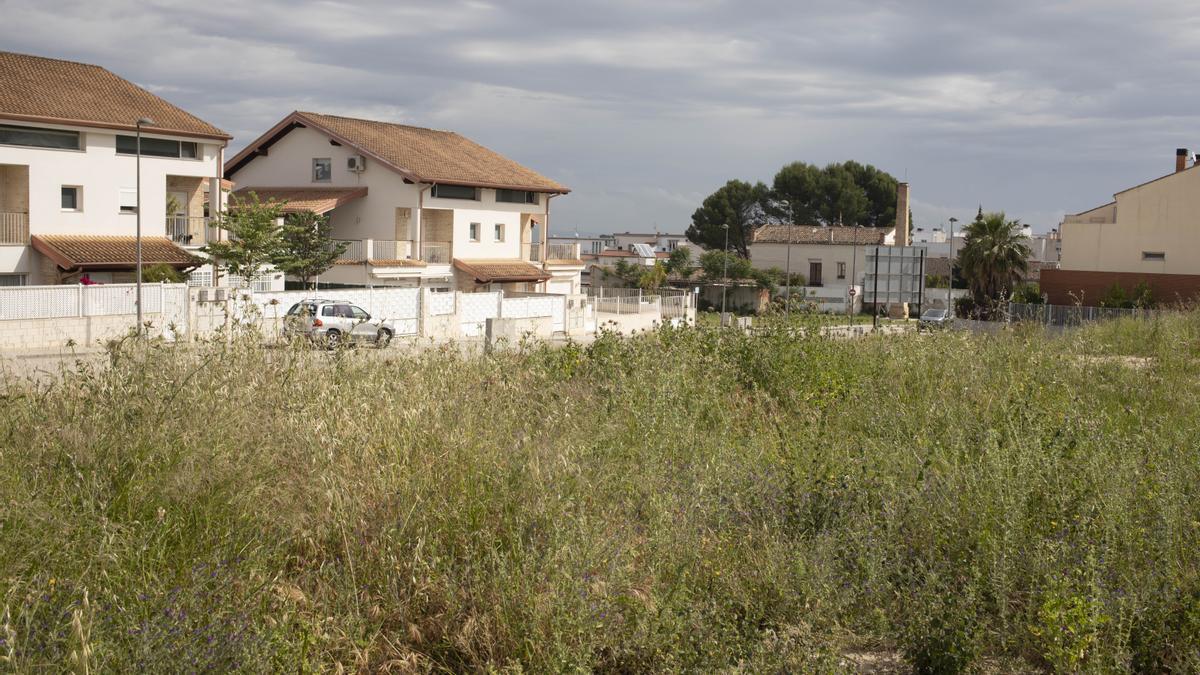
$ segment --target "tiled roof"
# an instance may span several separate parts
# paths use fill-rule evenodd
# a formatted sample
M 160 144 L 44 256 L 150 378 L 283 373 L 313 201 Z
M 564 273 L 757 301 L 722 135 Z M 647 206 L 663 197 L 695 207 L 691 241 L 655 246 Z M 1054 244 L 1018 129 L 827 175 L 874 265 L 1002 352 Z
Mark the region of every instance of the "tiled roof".
M 452 262 L 456 268 L 469 275 L 473 276 L 478 283 L 505 282 L 523 282 L 544 281 L 550 279 L 551 275 L 531 263 L 517 260 L 464 260 L 455 258 Z
M 227 162 L 226 171 L 230 176 L 252 158 L 261 145 L 268 147 L 297 124 L 314 128 L 411 179 L 423 183 L 441 183 L 505 189 L 566 193 L 570 189 L 456 133 L 398 124 L 307 112 L 294 112 Z
M 63 269 L 126 269 L 136 266 L 136 237 L 107 236 L 35 235 L 30 239 L 34 249 L 45 255 Z M 203 260 L 192 255 L 164 237 L 142 237 L 142 257 L 144 266 L 164 264 L 176 267 L 187 267 L 203 264 Z
M 229 134 L 101 67 L 87 64 L 0 51 L 0 119 L 6 119 L 133 130 L 138 119 L 148 117 L 154 121 L 154 126 L 142 128 L 149 133 L 177 134 L 229 140 Z
M 783 225 L 766 225 L 755 231 L 753 243 L 766 244 L 784 244 L 788 243 L 799 244 L 837 244 L 882 245 L 888 232 L 885 228 L 834 226 L 830 227 L 822 227 Z
M 318 214 L 324 214 L 350 201 L 367 196 L 368 187 L 354 188 L 269 188 L 243 187 L 232 194 L 233 201 L 247 201 L 251 199 L 250 193 L 254 193 L 263 202 L 284 202 L 283 212 L 288 213 L 311 211 Z M 237 204 L 231 204 L 235 209 Z

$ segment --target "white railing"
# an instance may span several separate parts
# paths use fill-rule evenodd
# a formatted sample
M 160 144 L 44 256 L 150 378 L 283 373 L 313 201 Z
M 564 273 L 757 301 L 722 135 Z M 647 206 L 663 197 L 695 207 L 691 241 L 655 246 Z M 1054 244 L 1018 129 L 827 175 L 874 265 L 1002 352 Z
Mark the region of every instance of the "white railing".
M 451 247 L 449 242 L 423 242 L 421 245 L 421 260 L 427 263 L 442 264 L 449 264 Z
M 625 314 L 661 313 L 661 297 L 656 294 L 650 294 L 638 289 L 614 288 L 595 288 L 588 292 L 593 299 L 597 311 L 606 313 Z
M 405 240 L 376 240 L 370 240 L 368 259 L 374 261 L 395 261 L 412 259 L 412 242 Z
M 569 244 L 549 244 L 548 249 L 547 260 L 552 260 L 575 261 L 580 259 L 580 245 L 577 243 Z
M 137 315 L 137 295 L 136 284 L 97 284 L 89 285 L 33 286 L 0 288 L 0 320 L 45 319 L 124 315 Z M 142 284 L 143 312 L 149 314 L 161 313 L 168 302 L 174 307 L 187 305 L 187 286 L 183 284 Z
M 542 248 L 540 242 L 522 242 L 522 258 L 531 262 L 542 262 Z
M 332 240 L 336 243 L 347 243 L 348 245 L 339 258 L 338 262 L 349 263 L 359 263 L 366 260 L 366 248 L 364 240 Z
M 0 212 L 0 245 L 27 245 L 29 241 L 29 219 L 27 213 L 19 212 Z
M 212 219 L 208 217 L 168 216 L 166 220 L 166 229 L 167 235 L 173 242 L 186 246 L 197 246 L 217 240 L 216 236 L 218 229 L 213 224 Z

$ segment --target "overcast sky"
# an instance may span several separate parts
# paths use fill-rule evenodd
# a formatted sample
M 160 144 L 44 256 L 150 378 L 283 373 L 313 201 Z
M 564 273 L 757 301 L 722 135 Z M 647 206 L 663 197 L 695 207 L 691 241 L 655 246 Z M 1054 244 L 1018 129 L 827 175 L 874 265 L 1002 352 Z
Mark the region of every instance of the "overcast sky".
M 552 233 L 645 230 L 683 231 L 701 200 L 730 178 L 770 181 L 780 166 L 795 159 L 819 164 L 850 159 L 873 164 L 912 184 L 916 225 L 930 227 L 951 216 L 968 220 L 978 207 L 1006 211 L 1045 232 L 1063 215 L 1107 202 L 1112 193 L 1173 170 L 1175 147 L 1200 148 L 1200 8 L 1194 0 L 1040 0 L 865 2 L 854 0 L 780 2 L 703 0 L 511 2 L 476 0 L 337 2 L 118 0 L 0 0 L 0 49 L 96 63 L 140 84 L 234 135 L 236 151 L 295 108 L 452 129 L 572 187 L 574 192 L 553 202 Z

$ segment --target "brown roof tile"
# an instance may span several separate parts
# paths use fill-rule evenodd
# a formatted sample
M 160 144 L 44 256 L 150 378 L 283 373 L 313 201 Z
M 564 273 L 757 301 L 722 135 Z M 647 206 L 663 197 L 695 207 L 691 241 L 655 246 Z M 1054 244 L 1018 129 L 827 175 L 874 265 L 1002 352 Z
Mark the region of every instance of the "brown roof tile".
M 33 248 L 49 258 L 62 269 L 126 269 L 136 266 L 136 237 L 105 236 L 35 235 L 30 239 Z M 204 260 L 194 256 L 164 237 L 142 237 L 142 257 L 144 266 L 164 264 L 176 267 L 189 267 L 203 264 Z
M 368 187 L 354 188 L 267 188 L 245 187 L 237 190 L 232 196 L 234 201 L 250 201 L 250 193 L 254 193 L 263 202 L 277 202 L 284 203 L 283 212 L 288 213 L 311 211 L 318 214 L 324 214 L 350 201 L 367 196 Z M 236 207 L 236 202 L 230 206 Z
M 882 245 L 888 232 L 883 228 L 834 226 L 830 227 L 822 227 L 783 225 L 766 225 L 755 231 L 753 243 L 772 244 L 785 244 L 789 242 L 796 244 L 839 244 Z
M 87 64 L 0 51 L 0 118 L 128 130 L 134 130 L 137 118 L 148 117 L 155 121 L 154 127 L 143 127 L 149 132 L 195 136 L 229 140 L 229 134 L 101 67 Z
M 543 281 L 550 279 L 551 275 L 545 272 L 540 268 L 528 262 L 516 260 L 465 260 L 454 258 L 453 263 L 456 268 L 474 277 L 478 283 L 504 282 L 520 282 Z
M 565 193 L 570 189 L 456 133 L 386 122 L 374 121 L 308 112 L 294 112 L 227 162 L 226 167 L 227 175 L 232 175 L 251 158 L 252 154 L 262 145 L 270 145 L 296 123 L 315 128 L 410 178 L 425 183 L 441 183 L 507 189 Z

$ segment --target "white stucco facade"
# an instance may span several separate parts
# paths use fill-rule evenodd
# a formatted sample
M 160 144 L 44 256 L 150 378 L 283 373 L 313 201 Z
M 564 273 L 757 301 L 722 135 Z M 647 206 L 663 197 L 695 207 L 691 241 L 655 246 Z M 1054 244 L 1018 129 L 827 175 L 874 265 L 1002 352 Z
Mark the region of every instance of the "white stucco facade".
M 320 129 L 299 126 L 277 139 L 258 155 L 232 168 L 228 177 L 236 182 L 238 190 L 261 188 L 289 189 L 366 188 L 367 195 L 348 201 L 329 212 L 334 238 L 355 242 L 356 250 L 372 251 L 371 259 L 352 265 L 339 264 L 321 277 L 322 282 L 352 285 L 415 285 L 474 290 L 474 281 L 451 266 L 451 260 L 527 261 L 552 274 L 564 271 L 545 261 L 551 194 L 539 193 L 537 204 L 498 202 L 496 189 L 476 188 L 477 200 L 434 197 L 432 184 L 411 182 L 390 167 L 367 156 L 362 170 L 350 170 L 347 161 L 362 154 L 355 148 L 335 141 Z M 313 161 L 328 159 L 332 171 L 326 180 L 316 180 Z M 373 259 L 400 258 L 422 263 L 418 265 L 388 265 Z M 546 290 L 546 282 L 515 286 L 505 290 Z M 578 291 L 578 269 L 572 289 Z
M 136 202 L 138 181 L 136 157 L 117 153 L 117 135 L 132 136 L 133 132 L 94 128 L 4 121 L 5 125 L 77 132 L 80 136 L 80 150 L 70 150 L 0 144 L 0 260 L 0 275 L 22 275 L 25 284 L 54 283 L 37 253 L 29 245 L 29 236 L 54 235 L 135 236 L 137 216 L 128 206 Z M 141 156 L 141 206 L 143 235 L 161 237 L 168 234 L 168 193 L 177 186 L 185 202 L 177 206 L 176 217 L 202 218 L 204 194 L 219 188 L 224 141 L 180 136 L 163 136 L 146 131 L 143 138 L 159 138 L 196 144 L 196 159 Z M 74 209 L 63 208 L 63 187 L 76 187 L 77 203 Z M 202 244 L 202 240 L 185 242 L 196 247 Z

